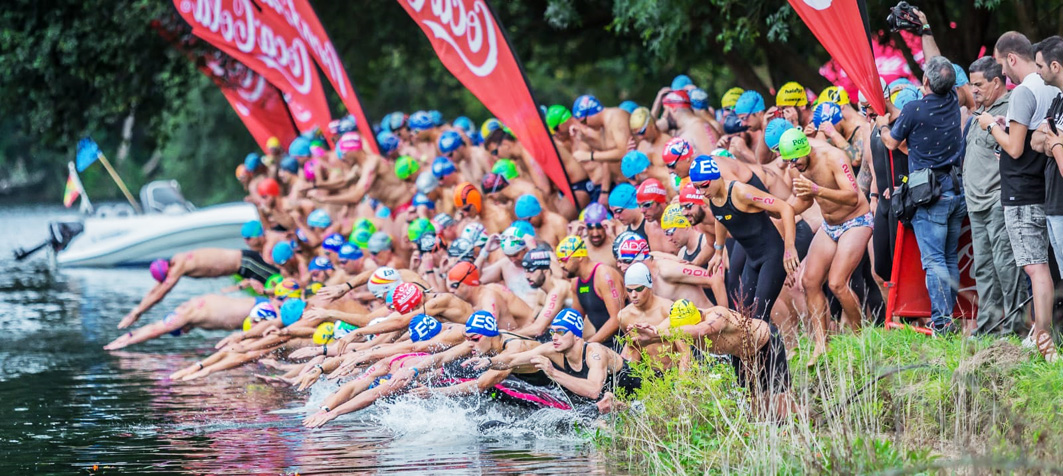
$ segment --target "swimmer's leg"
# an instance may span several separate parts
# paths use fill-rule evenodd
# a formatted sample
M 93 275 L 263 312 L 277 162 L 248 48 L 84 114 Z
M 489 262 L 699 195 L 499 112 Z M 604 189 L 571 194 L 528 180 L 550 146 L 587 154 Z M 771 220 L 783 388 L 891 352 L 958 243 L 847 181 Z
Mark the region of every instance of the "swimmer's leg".
M 123 348 L 130 345 L 150 340 L 182 328 L 187 324 L 188 319 L 186 315 L 180 313 L 176 313 L 168 320 L 155 322 L 142 327 L 122 335 L 104 347 L 105 350 L 115 350 Z
M 182 377 L 182 380 L 191 380 L 204 377 L 213 373 L 231 369 L 256 360 L 276 350 L 280 346 L 246 353 L 231 353 L 219 361 L 209 365 L 204 364 L 204 368 L 189 375 Z

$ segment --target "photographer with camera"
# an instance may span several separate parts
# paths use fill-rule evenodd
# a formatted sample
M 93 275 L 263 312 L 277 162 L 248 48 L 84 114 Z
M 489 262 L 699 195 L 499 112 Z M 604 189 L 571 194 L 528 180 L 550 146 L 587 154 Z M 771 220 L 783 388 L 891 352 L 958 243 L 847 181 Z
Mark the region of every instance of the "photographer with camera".
M 910 168 L 909 185 L 913 201 L 918 207 L 911 222 L 919 247 L 931 304 L 931 328 L 936 335 L 947 335 L 957 332 L 952 317 L 959 283 L 958 254 L 957 250 L 961 226 L 966 213 L 966 205 L 958 170 L 963 157 L 963 141 L 958 99 L 954 88 L 956 76 L 952 63 L 940 55 L 926 61 L 923 83 L 924 88 L 930 92 L 921 99 L 914 100 L 905 105 L 892 128 L 888 126 L 889 115 L 877 117 L 875 126 L 880 130 L 882 143 L 893 151 L 903 142 L 907 141 Z
M 923 58 L 927 59 L 943 55 L 934 38 L 932 29 L 925 13 L 906 2 L 902 1 L 896 6 L 891 8 L 891 13 L 887 18 L 887 23 L 893 32 L 904 30 L 920 36 Z M 962 121 L 966 123 L 968 111 L 972 111 L 978 107 L 973 96 L 962 67 L 953 64 L 956 76 L 956 83 L 955 88 L 957 93 L 959 105 L 967 110 L 961 111 Z

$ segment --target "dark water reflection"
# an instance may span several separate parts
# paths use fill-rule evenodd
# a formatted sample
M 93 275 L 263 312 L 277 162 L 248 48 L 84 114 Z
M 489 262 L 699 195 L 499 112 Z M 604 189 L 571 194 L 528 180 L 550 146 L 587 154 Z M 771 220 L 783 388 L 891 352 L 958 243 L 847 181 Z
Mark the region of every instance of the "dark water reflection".
M 398 400 L 339 420 L 319 430 L 306 430 L 299 425 L 308 408 L 315 408 L 335 386 L 318 386 L 308 395 L 264 384 L 251 375 L 263 368 L 252 366 L 191 383 L 170 381 L 167 375 L 209 352 L 213 343 L 226 333 L 197 331 L 179 338 L 165 337 L 119 352 L 106 353 L 100 348 L 120 333 L 114 325 L 148 289 L 152 281 L 144 269 L 54 271 L 44 253 L 17 265 L 9 256 L 15 246 L 31 246 L 45 237 L 45 222 L 66 212 L 54 207 L 0 207 L 0 307 L 0 468 L 14 474 L 318 474 L 405 473 L 428 474 L 616 474 L 579 432 L 557 429 L 573 418 L 561 411 L 515 412 L 492 403 Z M 182 281 L 166 301 L 142 318 L 142 323 L 156 320 L 185 299 L 222 288 L 228 280 Z M 498 419 L 511 424 L 481 433 L 478 423 Z

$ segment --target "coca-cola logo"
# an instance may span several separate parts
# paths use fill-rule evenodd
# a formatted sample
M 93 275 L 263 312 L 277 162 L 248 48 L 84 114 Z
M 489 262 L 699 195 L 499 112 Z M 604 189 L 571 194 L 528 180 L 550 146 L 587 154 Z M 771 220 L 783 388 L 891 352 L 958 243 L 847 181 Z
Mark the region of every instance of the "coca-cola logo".
M 325 32 L 321 31 L 324 38 L 318 36 L 314 29 L 299 12 L 299 8 L 294 4 L 294 0 L 255 0 L 265 8 L 270 8 L 285 18 L 288 24 L 292 26 L 306 43 L 317 59 L 319 65 L 326 73 L 332 83 L 336 86 L 341 97 L 347 97 L 347 83 L 343 66 L 333 45 L 328 39 Z M 305 0 L 301 0 L 301 5 L 305 5 L 309 15 L 313 15 L 313 11 Z
M 419 19 L 436 37 L 450 45 L 472 73 L 480 77 L 484 77 L 492 73 L 497 65 L 498 48 L 496 30 L 492 13 L 484 2 L 480 0 L 473 1 L 471 9 L 466 10 L 466 0 L 430 0 L 430 13 L 435 19 L 424 15 Z M 406 0 L 413 11 L 421 14 L 427 0 Z
M 833 0 L 804 0 L 804 3 L 816 10 L 822 11 L 830 7 Z
M 220 40 L 244 53 L 252 55 L 266 66 L 280 73 L 288 82 L 294 90 L 304 95 L 309 94 L 313 86 L 312 65 L 304 42 L 298 38 L 286 38 L 276 32 L 269 26 L 256 17 L 257 12 L 249 0 L 180 0 L 179 9 L 185 18 L 191 12 L 191 21 L 194 28 L 201 27 L 220 37 Z

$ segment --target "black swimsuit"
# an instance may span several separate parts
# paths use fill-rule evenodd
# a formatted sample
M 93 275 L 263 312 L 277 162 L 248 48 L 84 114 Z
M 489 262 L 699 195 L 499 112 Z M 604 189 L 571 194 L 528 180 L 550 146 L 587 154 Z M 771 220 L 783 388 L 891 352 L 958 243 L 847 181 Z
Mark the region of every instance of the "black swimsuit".
M 680 258 L 686 261 L 691 262 L 700 254 L 704 240 L 705 236 L 704 234 L 699 234 L 697 247 L 691 252 L 683 250 Z
M 633 374 L 626 360 L 623 365 L 617 372 L 610 372 L 610 378 L 606 380 L 605 385 L 598 398 L 606 392 L 611 392 L 617 389 L 621 389 L 629 393 L 633 391 L 641 386 L 641 379 Z M 581 379 L 587 379 L 589 372 L 586 356 L 587 345 L 590 343 L 584 342 L 582 352 L 582 368 L 578 371 L 572 368 L 569 363 L 567 358 L 562 354 L 563 366 L 559 366 L 551 360 L 551 364 L 558 370 L 573 377 Z
M 529 373 L 523 373 L 511 372 L 511 376 L 519 379 L 531 385 L 540 386 L 549 386 L 552 382 L 550 378 L 541 370 Z M 523 336 L 506 332 L 501 333 L 503 334 L 513 336 L 503 340 L 502 346 L 504 351 L 509 342 L 520 340 L 527 341 L 537 342 L 536 340 Z
M 585 314 L 590 322 L 594 325 L 596 330 L 601 328 L 609 320 L 610 316 L 604 300 L 599 296 L 594 288 L 594 280 L 597 270 L 601 263 L 597 263 L 594 267 L 590 276 L 586 281 L 580 278 L 577 279 L 577 298 Z M 615 333 L 607 338 L 602 344 L 615 350 L 617 344 L 615 340 Z
M 243 278 L 256 280 L 264 284 L 272 275 L 279 273 L 278 269 L 266 263 L 263 259 L 260 253 L 250 250 L 242 250 L 241 262 L 237 274 Z

